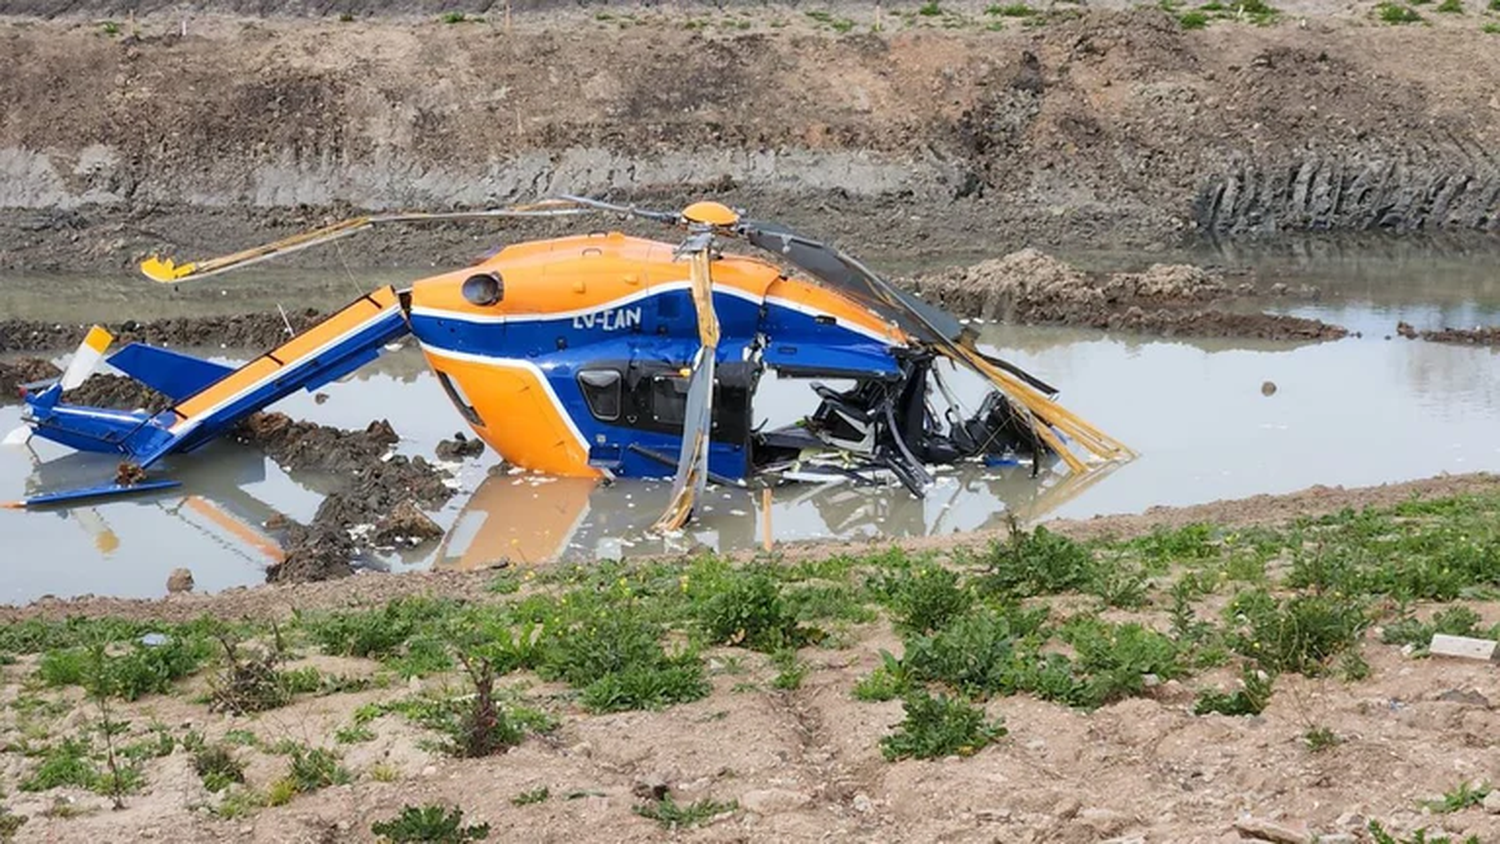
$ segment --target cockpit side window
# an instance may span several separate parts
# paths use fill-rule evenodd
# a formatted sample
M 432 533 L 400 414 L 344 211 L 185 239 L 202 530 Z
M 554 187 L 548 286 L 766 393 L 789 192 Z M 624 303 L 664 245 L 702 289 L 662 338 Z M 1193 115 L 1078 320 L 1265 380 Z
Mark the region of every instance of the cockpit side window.
M 592 414 L 601 421 L 615 421 L 620 418 L 623 399 L 623 375 L 616 369 L 588 369 L 578 372 L 577 379 L 581 390 Z

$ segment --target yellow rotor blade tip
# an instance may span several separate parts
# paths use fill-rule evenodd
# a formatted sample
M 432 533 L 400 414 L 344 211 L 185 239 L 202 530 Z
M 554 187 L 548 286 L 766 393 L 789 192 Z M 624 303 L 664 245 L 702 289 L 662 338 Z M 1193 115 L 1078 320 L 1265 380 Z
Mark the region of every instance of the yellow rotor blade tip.
M 191 262 L 179 266 L 170 258 L 163 258 L 153 255 L 141 263 L 140 268 L 141 272 L 149 278 L 160 283 L 172 283 L 192 274 L 196 268 L 196 264 Z

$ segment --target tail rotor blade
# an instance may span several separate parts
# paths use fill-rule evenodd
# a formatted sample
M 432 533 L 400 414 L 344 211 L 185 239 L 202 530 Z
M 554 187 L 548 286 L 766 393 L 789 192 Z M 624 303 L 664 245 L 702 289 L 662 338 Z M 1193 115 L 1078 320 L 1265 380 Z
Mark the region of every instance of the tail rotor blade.
M 9 432 L 0 444 L 9 447 L 17 447 L 26 445 L 29 441 L 32 435 L 32 428 L 27 425 L 23 425 Z
M 75 353 L 60 381 L 63 390 L 77 389 L 97 368 L 114 338 L 107 330 L 97 325 L 92 327 Z

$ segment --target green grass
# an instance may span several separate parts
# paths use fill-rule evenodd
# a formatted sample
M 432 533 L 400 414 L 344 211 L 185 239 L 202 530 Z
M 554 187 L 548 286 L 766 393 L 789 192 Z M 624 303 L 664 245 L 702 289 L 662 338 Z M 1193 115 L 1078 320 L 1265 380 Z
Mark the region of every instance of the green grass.
M 1484 24 L 1481 28 L 1482 32 L 1489 34 L 1500 34 L 1500 23 L 1492 22 Z
M 237 757 L 232 747 L 222 743 L 203 746 L 193 754 L 193 765 L 205 788 L 211 792 L 219 792 L 227 790 L 232 784 L 243 784 L 245 780 L 245 766 Z
M 1416 11 L 1410 7 L 1401 3 L 1393 2 L 1380 2 L 1375 7 L 1375 12 L 1379 20 L 1387 24 L 1398 25 L 1422 22 L 1424 18 Z
M 1443 0 L 1435 9 L 1438 13 L 1449 14 L 1464 14 L 1464 7 L 1461 0 Z
M 1443 814 L 1458 812 L 1471 807 L 1481 805 L 1492 789 L 1488 783 L 1479 784 L 1464 782 L 1443 795 L 1439 801 L 1423 801 L 1420 805 L 1434 812 Z
M 1303 736 L 1304 742 L 1311 752 L 1321 752 L 1333 748 L 1340 744 L 1342 740 L 1328 726 L 1317 726 L 1308 729 Z
M 633 811 L 638 815 L 655 821 L 663 828 L 668 830 L 683 829 L 700 825 L 722 814 L 738 810 L 737 801 L 721 802 L 707 798 L 701 799 L 685 806 L 677 804 L 669 793 L 657 801 L 633 806 Z
M 1206 13 L 1199 11 L 1192 11 L 1178 15 L 1179 25 L 1185 30 L 1192 30 L 1203 29 L 1207 27 L 1209 21 L 1209 17 Z
M 1203 715 L 1214 713 L 1231 716 L 1259 715 L 1268 704 L 1272 693 L 1273 681 L 1270 677 L 1247 665 L 1242 674 L 1242 687 L 1231 694 L 1210 690 L 1200 692 L 1194 707 L 1194 714 Z
M 535 789 L 529 790 L 518 794 L 511 799 L 511 803 L 516 806 L 523 806 L 546 802 L 551 796 L 550 789 L 546 786 L 542 786 Z
M 1421 828 L 1413 832 L 1411 836 L 1398 838 L 1387 832 L 1377 820 L 1371 820 L 1368 826 L 1375 844 L 1454 844 L 1454 840 L 1447 836 L 1428 836 L 1426 828 Z M 1476 834 L 1463 839 L 1459 844 L 1481 844 L 1480 840 Z
M 1024 3 L 1012 3 L 1008 4 L 989 5 L 985 10 L 986 15 L 1006 17 L 1028 17 L 1038 14 L 1039 11 Z
M 970 756 L 1007 733 L 1001 720 L 987 721 L 984 711 L 961 699 L 918 691 L 906 696 L 904 703 L 905 718 L 892 732 L 880 741 L 881 750 L 886 759 L 894 761 L 906 758 L 932 759 L 953 755 Z

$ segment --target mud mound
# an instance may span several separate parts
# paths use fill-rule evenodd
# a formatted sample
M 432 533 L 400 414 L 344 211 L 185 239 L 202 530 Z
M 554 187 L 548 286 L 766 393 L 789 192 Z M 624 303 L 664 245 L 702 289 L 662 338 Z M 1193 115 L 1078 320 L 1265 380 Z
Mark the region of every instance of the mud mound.
M 1231 289 L 1220 274 L 1190 265 L 1154 265 L 1143 273 L 1087 274 L 1036 249 L 1025 249 L 1000 258 L 919 277 L 907 283 L 925 297 L 956 313 L 1012 323 L 1064 325 L 1175 336 L 1237 337 L 1297 341 L 1320 341 L 1345 337 L 1347 330 L 1321 321 L 1283 315 L 1235 313 L 1201 307 L 1239 295 L 1244 289 Z
M 439 460 L 454 462 L 465 458 L 476 457 L 483 454 L 485 448 L 484 441 L 477 439 L 469 439 L 461 432 L 455 434 L 454 439 L 441 441 L 437 444 L 435 453 Z
M 286 538 L 287 554 L 283 562 L 267 569 L 267 582 L 300 582 L 332 579 L 353 574 L 353 560 L 370 539 L 381 545 L 395 544 L 389 537 L 426 541 L 442 533 L 419 509 L 440 507 L 453 493 L 444 482 L 446 474 L 422 458 L 389 454 L 399 437 L 386 420 L 373 421 L 362 433 L 292 420 L 281 413 L 259 413 L 249 418 L 237 431 L 240 441 L 259 447 L 286 469 L 329 473 L 345 478 L 346 487 L 327 496 L 309 525 L 289 525 Z M 388 530 L 371 533 L 369 526 L 384 521 Z M 391 517 L 406 514 L 397 524 Z
M 170 398 L 129 377 L 99 373 L 92 376 L 76 389 L 64 394 L 63 401 L 75 404 L 124 410 L 142 409 L 154 414 L 171 407 L 174 403 Z
M 105 325 L 116 337 L 116 346 L 137 342 L 158 346 L 216 348 L 273 348 L 288 340 L 287 322 L 297 334 L 318 323 L 323 315 L 314 308 L 288 314 L 284 321 L 280 313 L 251 313 L 232 316 L 178 317 L 142 322 L 133 320 Z M 91 326 L 84 324 L 70 324 L 11 319 L 0 321 L 0 352 L 22 352 L 69 351 L 76 348 Z
M 19 401 L 19 391 L 21 386 L 30 383 L 55 378 L 61 375 L 61 370 L 47 360 L 36 358 L 24 358 L 11 361 L 0 361 L 0 403 L 10 403 Z
M 1404 321 L 1397 324 L 1396 334 L 1409 339 L 1420 339 L 1431 342 L 1465 345 L 1500 346 L 1500 327 L 1478 327 L 1471 329 L 1462 329 L 1447 327 L 1440 330 L 1425 330 L 1419 331 Z

